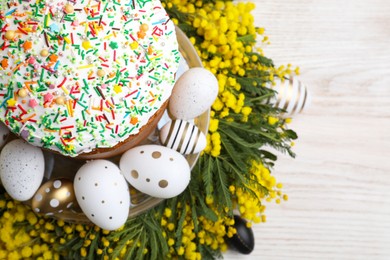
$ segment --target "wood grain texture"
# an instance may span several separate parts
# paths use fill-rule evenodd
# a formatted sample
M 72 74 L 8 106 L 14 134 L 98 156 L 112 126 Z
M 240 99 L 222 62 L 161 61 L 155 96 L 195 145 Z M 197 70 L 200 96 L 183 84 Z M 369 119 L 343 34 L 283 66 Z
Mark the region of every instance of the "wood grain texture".
M 290 199 L 281 205 L 267 205 L 267 223 L 254 226 L 256 243 L 255 250 L 251 255 L 245 256 L 231 251 L 225 254 L 225 259 L 307 259 L 390 259 L 390 1 L 383 0 L 253 0 L 257 7 L 253 13 L 257 25 L 266 28 L 266 34 L 270 37 L 271 45 L 265 47 L 265 54 L 273 59 L 277 65 L 290 63 L 301 66 L 300 80 L 308 86 L 312 96 L 312 104 L 308 109 L 294 118 L 292 127 L 299 135 L 295 150 L 297 158 L 293 159 L 280 155 L 273 173 L 283 185 Z

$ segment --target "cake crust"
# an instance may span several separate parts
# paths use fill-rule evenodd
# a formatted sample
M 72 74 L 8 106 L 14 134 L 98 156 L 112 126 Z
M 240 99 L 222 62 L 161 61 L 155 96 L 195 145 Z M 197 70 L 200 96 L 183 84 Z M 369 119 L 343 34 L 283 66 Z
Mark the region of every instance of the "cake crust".
M 113 147 L 107 148 L 102 148 L 93 150 L 92 152 L 79 154 L 75 159 L 83 159 L 87 160 L 96 159 L 101 159 L 113 157 L 119 155 L 136 146 L 146 139 L 156 128 L 159 121 L 163 115 L 167 106 L 168 100 L 149 120 L 149 122 L 141 128 L 138 134 L 130 136 L 127 140 L 119 143 Z

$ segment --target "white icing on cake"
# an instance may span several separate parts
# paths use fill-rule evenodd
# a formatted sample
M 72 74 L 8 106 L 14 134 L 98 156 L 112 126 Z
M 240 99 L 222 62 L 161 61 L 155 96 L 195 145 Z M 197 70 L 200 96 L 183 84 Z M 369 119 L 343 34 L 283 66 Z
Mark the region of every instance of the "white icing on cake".
M 137 133 L 157 111 L 169 97 L 174 84 L 174 79 L 180 60 L 174 25 L 159 1 L 128 0 L 124 1 L 108 0 L 31 0 L 25 1 L 2 1 L 0 17 L 1 36 L 0 41 L 0 119 L 13 131 L 32 144 L 60 152 L 65 155 L 75 156 L 92 151 L 97 148 L 109 148 Z

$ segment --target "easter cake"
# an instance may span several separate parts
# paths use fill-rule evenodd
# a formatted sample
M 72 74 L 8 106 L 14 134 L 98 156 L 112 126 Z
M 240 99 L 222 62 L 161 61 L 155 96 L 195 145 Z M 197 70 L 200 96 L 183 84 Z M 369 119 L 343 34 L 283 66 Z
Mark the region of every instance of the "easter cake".
M 181 57 L 178 70 L 175 75 L 177 79 L 172 90 L 169 105 L 153 132 L 141 143 L 125 151 L 122 155 L 103 159 L 83 160 L 48 151 L 43 148 L 34 146 L 22 139 L 7 140 L 0 153 L 0 179 L 5 190 L 15 200 L 22 201 L 31 207 L 34 212 L 68 221 L 82 223 L 92 223 L 107 230 L 114 230 L 122 226 L 128 218 L 133 218 L 158 204 L 164 199 L 175 197 L 182 193 L 190 183 L 191 169 L 195 164 L 200 153 L 207 145 L 206 133 L 210 116 L 209 109 L 218 94 L 218 81 L 210 71 L 201 67 L 201 61 L 190 41 L 180 29 L 176 29 L 177 38 Z M 0 121 L 0 129 L 9 130 Z M 21 100 L 16 92 L 17 101 Z M 2 134 L 7 136 L 7 130 Z
M 174 25 L 159 1 L 138 1 L 80 0 L 76 1 L 54 0 L 32 0 L 28 1 L 0 1 L 0 119 L 11 131 L 31 144 L 68 156 L 80 158 L 107 158 L 123 152 L 136 145 L 148 136 L 155 128 L 167 105 L 175 80 L 180 58 Z

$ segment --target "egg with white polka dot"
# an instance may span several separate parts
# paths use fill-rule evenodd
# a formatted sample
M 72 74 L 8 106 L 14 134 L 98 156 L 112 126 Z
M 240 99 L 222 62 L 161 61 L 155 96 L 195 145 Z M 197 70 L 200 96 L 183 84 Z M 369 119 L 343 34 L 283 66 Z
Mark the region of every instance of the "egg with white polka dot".
M 107 160 L 93 160 L 95 161 L 90 161 L 83 165 L 77 172 L 74 179 L 74 188 L 77 201 L 81 209 L 88 219 L 96 225 L 107 230 L 114 230 L 120 228 L 126 221 L 128 217 L 130 205 L 130 195 L 127 182 L 121 173 L 117 165 Z
M 126 179 L 133 187 L 141 192 L 153 197 L 162 198 L 171 198 L 176 196 L 183 192 L 189 184 L 191 172 L 189 164 L 183 155 L 174 150 L 158 145 L 143 145 L 131 149 L 122 155 L 119 165 L 122 173 Z
M 43 153 L 41 149 L 31 145 L 20 139 L 16 139 L 6 144 L 1 152 L 0 159 L 0 176 L 2 184 L 9 195 L 14 199 L 20 201 L 26 201 L 32 198 L 40 186 L 43 179 L 45 166 Z
M 35 212 L 40 213 L 47 215 L 52 215 L 56 213 L 62 213 L 64 210 L 72 208 L 76 203 L 76 200 L 74 192 L 73 185 L 72 181 L 62 178 L 60 179 L 50 180 L 43 184 L 38 190 L 34 196 L 32 200 L 32 208 Z

